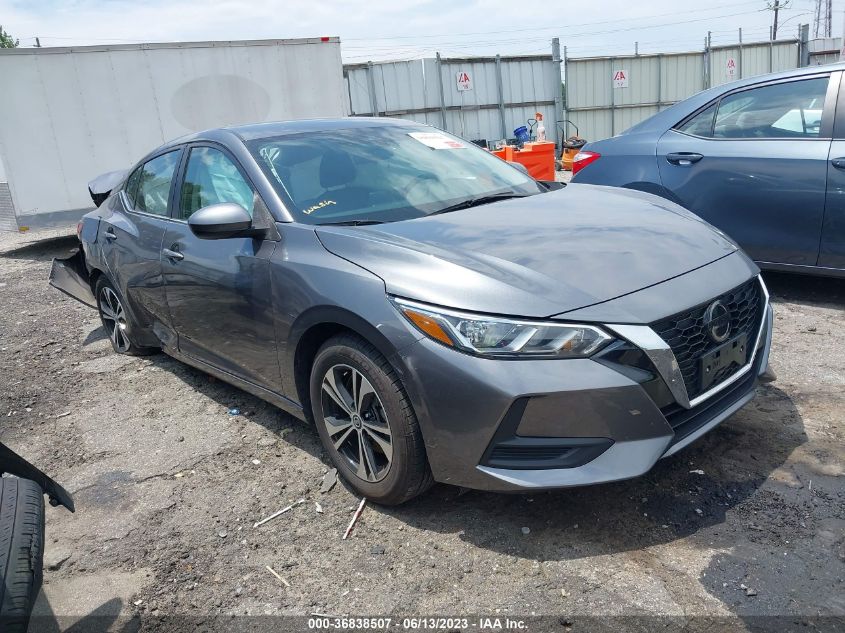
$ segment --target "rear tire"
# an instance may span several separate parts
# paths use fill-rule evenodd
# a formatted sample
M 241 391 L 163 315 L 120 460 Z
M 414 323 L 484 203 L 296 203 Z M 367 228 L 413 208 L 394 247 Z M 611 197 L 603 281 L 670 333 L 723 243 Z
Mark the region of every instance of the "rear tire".
M 33 604 L 42 584 L 43 572 L 44 528 L 44 493 L 36 483 L 29 480 L 5 477 L 0 480 L 0 581 L 0 629 L 6 633 L 26 633 Z
M 326 342 L 317 353 L 311 370 L 310 389 L 312 414 L 324 446 L 332 461 L 346 481 L 361 495 L 374 502 L 386 505 L 398 505 L 422 493 L 432 485 L 433 481 L 417 419 L 400 379 L 387 361 L 374 346 L 354 335 L 339 335 Z
M 133 332 L 137 330 L 137 326 L 133 323 L 129 314 L 125 307 L 125 302 L 121 295 L 105 275 L 101 275 L 95 285 L 95 296 L 101 321 L 115 352 L 132 356 L 145 356 L 156 352 L 157 348 L 140 346 L 132 341 Z

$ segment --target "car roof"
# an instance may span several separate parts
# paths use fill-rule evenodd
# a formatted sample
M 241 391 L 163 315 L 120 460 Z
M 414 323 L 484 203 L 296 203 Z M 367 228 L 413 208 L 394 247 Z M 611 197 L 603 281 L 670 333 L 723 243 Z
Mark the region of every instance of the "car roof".
M 650 132 L 657 131 L 662 132 L 678 123 L 682 119 L 720 95 L 737 89 L 777 80 L 796 78 L 845 70 L 845 62 L 838 62 L 832 64 L 811 66 L 775 73 L 759 75 L 720 85 L 704 90 L 675 104 L 653 116 L 631 127 L 621 134 Z
M 157 151 L 173 146 L 196 141 L 216 141 L 225 143 L 238 139 L 244 142 L 264 138 L 269 138 L 291 134 L 358 128 L 362 129 L 380 127 L 413 125 L 420 126 L 425 125 L 414 121 L 382 117 L 344 117 L 267 122 L 230 126 L 211 129 L 189 134 L 170 141 L 160 147 Z

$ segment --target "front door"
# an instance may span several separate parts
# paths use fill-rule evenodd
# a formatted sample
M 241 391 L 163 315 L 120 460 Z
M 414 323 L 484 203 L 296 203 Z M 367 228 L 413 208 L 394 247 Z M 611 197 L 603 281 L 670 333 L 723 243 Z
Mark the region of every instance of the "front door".
M 833 113 L 840 74 L 834 73 L 835 81 L 831 83 L 829 74 L 756 86 L 729 93 L 663 135 L 658 144 L 657 156 L 662 185 L 675 194 L 680 203 L 729 235 L 756 261 L 798 265 L 816 265 L 823 220 Z
M 195 237 L 186 221 L 192 213 L 206 206 L 225 202 L 238 203 L 252 213 L 255 201 L 255 190 L 234 159 L 223 148 L 206 145 L 194 145 L 189 148 L 179 188 L 173 222 L 169 223 L 163 242 L 162 263 L 167 301 L 181 352 L 236 376 L 275 391 L 279 390 L 280 378 L 274 329 L 269 259 L 275 248 L 275 242 L 250 238 L 207 240 Z

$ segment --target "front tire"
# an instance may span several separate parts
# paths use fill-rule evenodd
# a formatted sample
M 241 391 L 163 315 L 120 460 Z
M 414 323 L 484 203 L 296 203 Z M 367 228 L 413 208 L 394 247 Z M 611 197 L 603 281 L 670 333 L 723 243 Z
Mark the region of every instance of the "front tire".
M 310 389 L 312 413 L 324 446 L 336 468 L 358 493 L 374 502 L 386 505 L 397 505 L 420 494 L 429 488 L 433 482 L 417 420 L 400 380 L 391 366 L 375 347 L 356 336 L 340 335 L 328 340 L 318 352 L 312 367 Z
M 155 348 L 140 346 L 133 342 L 131 338 L 135 327 L 125 307 L 123 299 L 112 283 L 103 274 L 97 281 L 95 288 L 95 294 L 102 324 L 108 336 L 114 351 L 118 353 L 133 356 L 139 356 L 148 355 L 155 352 Z

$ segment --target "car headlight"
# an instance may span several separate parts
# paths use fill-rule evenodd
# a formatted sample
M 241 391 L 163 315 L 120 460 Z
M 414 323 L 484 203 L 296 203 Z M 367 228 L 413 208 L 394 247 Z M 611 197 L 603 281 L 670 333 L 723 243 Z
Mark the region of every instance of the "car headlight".
M 419 331 L 442 344 L 467 352 L 484 356 L 546 358 L 581 358 L 591 355 L 610 342 L 613 338 L 599 328 L 591 325 L 560 323 L 549 321 L 534 321 L 476 315 L 437 308 L 398 298 L 392 298 L 394 305 Z

